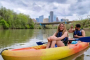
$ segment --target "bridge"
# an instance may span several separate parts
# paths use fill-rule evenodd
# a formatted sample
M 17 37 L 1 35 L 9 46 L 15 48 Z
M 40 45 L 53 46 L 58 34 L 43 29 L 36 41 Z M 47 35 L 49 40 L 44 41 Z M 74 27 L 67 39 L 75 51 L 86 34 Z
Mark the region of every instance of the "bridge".
M 52 24 L 50 25 L 62 23 L 68 24 L 73 22 L 75 21 L 69 21 L 65 22 L 55 22 L 43 23 L 37 23 L 35 24 L 42 25 L 49 25 Z

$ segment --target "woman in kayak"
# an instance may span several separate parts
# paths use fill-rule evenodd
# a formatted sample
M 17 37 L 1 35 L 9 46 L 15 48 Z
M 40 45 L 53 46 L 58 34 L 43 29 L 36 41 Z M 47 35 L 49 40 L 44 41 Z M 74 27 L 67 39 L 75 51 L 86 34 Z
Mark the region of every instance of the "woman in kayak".
M 68 33 L 66 29 L 65 24 L 61 23 L 60 23 L 58 27 L 57 32 L 55 33 L 51 36 L 47 38 L 48 42 L 46 48 L 50 48 L 48 47 L 53 48 L 55 47 L 55 43 L 58 47 L 65 46 L 66 46 L 68 42 Z

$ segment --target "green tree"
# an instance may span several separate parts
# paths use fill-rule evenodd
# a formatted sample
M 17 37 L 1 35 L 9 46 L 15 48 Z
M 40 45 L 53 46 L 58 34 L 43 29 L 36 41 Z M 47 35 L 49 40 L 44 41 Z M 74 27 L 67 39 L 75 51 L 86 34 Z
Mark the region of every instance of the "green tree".
M 9 24 L 3 19 L 1 20 L 0 21 L 1 26 L 2 25 L 4 29 L 8 29 L 9 28 Z
M 16 29 L 20 29 L 24 28 L 22 29 L 29 28 L 33 29 L 34 27 L 34 23 L 30 17 L 28 16 L 30 15 L 26 15 L 22 13 L 17 14 L 17 13 L 12 10 L 8 9 L 4 8 L 6 7 L 1 7 L 0 10 L 0 20 L 1 22 L 0 23 L 3 23 L 0 25 L 3 25 L 3 28 L 9 28 Z M 2 21 L 2 19 L 3 19 L 3 20 Z

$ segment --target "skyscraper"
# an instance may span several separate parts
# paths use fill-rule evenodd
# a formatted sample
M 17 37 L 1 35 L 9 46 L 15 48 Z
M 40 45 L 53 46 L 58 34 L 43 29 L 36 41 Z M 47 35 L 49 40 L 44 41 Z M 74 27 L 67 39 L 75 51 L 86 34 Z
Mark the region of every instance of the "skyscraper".
M 53 18 L 53 22 L 56 22 L 56 16 L 54 14 Z
M 50 22 L 53 22 L 53 11 L 50 11 Z
M 58 16 L 56 19 L 56 22 L 59 22 Z
M 61 19 L 61 22 L 64 22 L 64 19 Z
M 44 19 L 43 15 L 41 16 L 39 16 L 39 22 L 42 23 L 43 21 L 43 17 Z
M 39 22 L 39 18 L 36 18 L 36 21 Z
M 43 23 L 48 23 L 48 20 L 50 19 L 46 18 L 44 20 L 43 18 Z
M 68 22 L 70 20 L 68 19 L 63 18 L 62 17 L 61 22 Z
M 49 21 L 47 22 L 50 22 L 50 16 L 48 17 Z

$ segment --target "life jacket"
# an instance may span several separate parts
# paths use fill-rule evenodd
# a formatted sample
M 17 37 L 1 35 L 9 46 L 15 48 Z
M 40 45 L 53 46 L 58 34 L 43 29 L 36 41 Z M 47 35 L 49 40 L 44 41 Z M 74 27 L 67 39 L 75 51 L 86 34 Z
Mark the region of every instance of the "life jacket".
M 82 29 L 78 30 L 75 30 L 73 34 L 73 37 L 75 38 L 77 37 L 74 37 L 74 35 L 82 36 L 82 31 L 81 33 Z
M 62 32 L 58 32 L 56 36 L 57 37 L 61 37 L 62 36 Z M 61 40 L 66 41 L 68 40 L 68 37 L 65 37 L 65 38 Z

